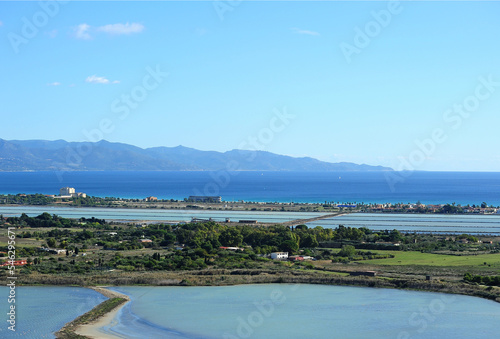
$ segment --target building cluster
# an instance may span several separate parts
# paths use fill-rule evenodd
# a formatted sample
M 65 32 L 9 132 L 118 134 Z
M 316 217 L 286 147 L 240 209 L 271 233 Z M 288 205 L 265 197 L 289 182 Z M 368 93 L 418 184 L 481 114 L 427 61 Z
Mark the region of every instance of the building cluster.
M 38 248 L 39 251 L 47 252 L 51 254 L 61 255 L 62 254 L 66 254 L 67 250 L 65 249 L 55 249 L 43 247 Z
M 377 204 L 369 205 L 368 210 L 374 212 L 399 212 L 402 210 L 410 212 L 427 212 L 434 213 L 442 211 L 446 204 L 399 204 L 386 203 L 384 204 Z M 474 214 L 500 214 L 500 209 L 492 207 L 470 206 L 464 206 L 458 205 L 455 207 L 459 208 L 459 212 L 463 213 Z
M 222 202 L 222 200 L 221 196 L 189 196 L 189 198 L 185 199 L 189 202 L 197 202 L 214 203 L 218 203 Z
M 60 189 L 60 194 L 57 196 L 52 196 L 55 198 L 77 198 L 81 197 L 83 198 L 87 197 L 87 194 L 85 193 L 80 192 L 76 192 L 75 188 L 71 187 L 64 187 Z
M 270 254 L 272 260 L 282 260 L 299 261 L 310 260 L 314 260 L 314 258 L 310 256 L 306 255 L 293 255 L 289 256 L 287 252 L 274 252 Z

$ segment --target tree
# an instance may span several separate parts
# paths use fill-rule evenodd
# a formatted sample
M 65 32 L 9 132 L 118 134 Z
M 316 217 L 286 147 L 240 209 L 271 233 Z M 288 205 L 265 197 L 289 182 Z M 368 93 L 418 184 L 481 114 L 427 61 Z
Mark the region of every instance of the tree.
M 236 227 L 230 227 L 232 228 L 228 228 L 221 232 L 219 239 L 220 242 L 225 246 L 239 246 L 242 244 L 243 240 L 243 236 L 240 232 Z
M 485 202 L 482 202 L 481 204 L 481 208 L 487 208 L 488 206 L 489 205 Z
M 48 248 L 55 247 L 56 243 L 56 240 L 53 238 L 49 238 L 47 241 L 47 246 L 50 247 Z
M 160 245 L 163 246 L 167 246 L 175 243 L 176 239 L 176 238 L 175 234 L 170 232 L 166 232 L 164 235 L 164 239 L 161 241 Z
M 393 242 L 396 242 L 401 240 L 402 238 L 402 236 L 400 232 L 396 229 L 395 229 L 393 230 L 392 230 L 389 236 L 389 240 Z
M 351 245 L 343 245 L 342 249 L 341 250 L 338 254 L 340 256 L 344 257 L 353 258 L 356 253 L 355 247 Z
M 304 234 L 306 235 L 302 235 L 300 239 L 300 247 L 313 248 L 320 246 L 317 240 L 316 235 L 312 234 Z
M 287 240 L 283 242 L 282 242 L 280 246 L 280 249 L 285 252 L 293 253 L 298 252 L 299 248 L 299 247 L 296 241 L 291 240 Z

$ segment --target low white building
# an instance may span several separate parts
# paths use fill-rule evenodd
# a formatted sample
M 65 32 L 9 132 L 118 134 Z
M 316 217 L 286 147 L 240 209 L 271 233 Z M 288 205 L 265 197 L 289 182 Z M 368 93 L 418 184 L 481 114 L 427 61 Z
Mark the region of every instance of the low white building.
M 84 193 L 80 192 L 76 192 L 75 188 L 71 187 L 64 187 L 60 189 L 60 194 L 59 196 L 55 196 L 55 198 L 64 198 L 81 197 L 85 198 L 87 195 Z
M 71 196 L 76 193 L 76 192 L 75 188 L 69 187 L 64 187 L 60 189 L 60 196 Z
M 271 255 L 271 259 L 277 260 L 284 259 L 288 259 L 288 252 L 272 252 Z

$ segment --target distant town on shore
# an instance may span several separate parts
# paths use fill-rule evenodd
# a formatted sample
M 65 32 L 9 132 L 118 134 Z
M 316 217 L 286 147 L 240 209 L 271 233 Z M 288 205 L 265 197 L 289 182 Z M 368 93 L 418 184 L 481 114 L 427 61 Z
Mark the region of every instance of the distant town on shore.
M 392 213 L 424 213 L 447 214 L 500 214 L 500 206 L 494 206 L 487 203 L 462 205 L 454 203 L 431 204 L 413 203 L 378 203 L 340 202 L 306 203 L 284 202 L 256 202 L 240 200 L 234 201 L 226 201 L 220 196 L 189 196 L 182 200 L 170 199 L 160 199 L 154 196 L 149 196 L 142 199 L 130 199 L 115 197 L 108 197 L 104 198 L 89 196 L 83 192 L 77 192 L 74 187 L 61 187 L 59 195 L 41 194 L 30 194 L 0 195 L 0 204 L 24 205 L 58 205 L 94 207 L 171 208 L 200 209 L 220 209 L 233 210 L 237 209 L 255 211 L 285 211 L 312 212 L 317 211 L 325 212 L 344 211 L 349 212 Z

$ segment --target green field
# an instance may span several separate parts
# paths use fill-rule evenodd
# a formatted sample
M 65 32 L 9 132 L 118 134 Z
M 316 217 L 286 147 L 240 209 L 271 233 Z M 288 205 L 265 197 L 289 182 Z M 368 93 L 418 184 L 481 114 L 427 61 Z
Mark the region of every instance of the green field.
M 381 265 L 416 265 L 439 266 L 484 266 L 485 262 L 492 267 L 499 268 L 500 270 L 500 253 L 492 254 L 486 254 L 462 256 L 446 255 L 426 253 L 411 251 L 406 252 L 404 251 L 389 251 L 377 250 L 377 254 L 391 254 L 395 256 L 394 258 L 382 259 L 378 259 L 363 261 L 363 263 Z

